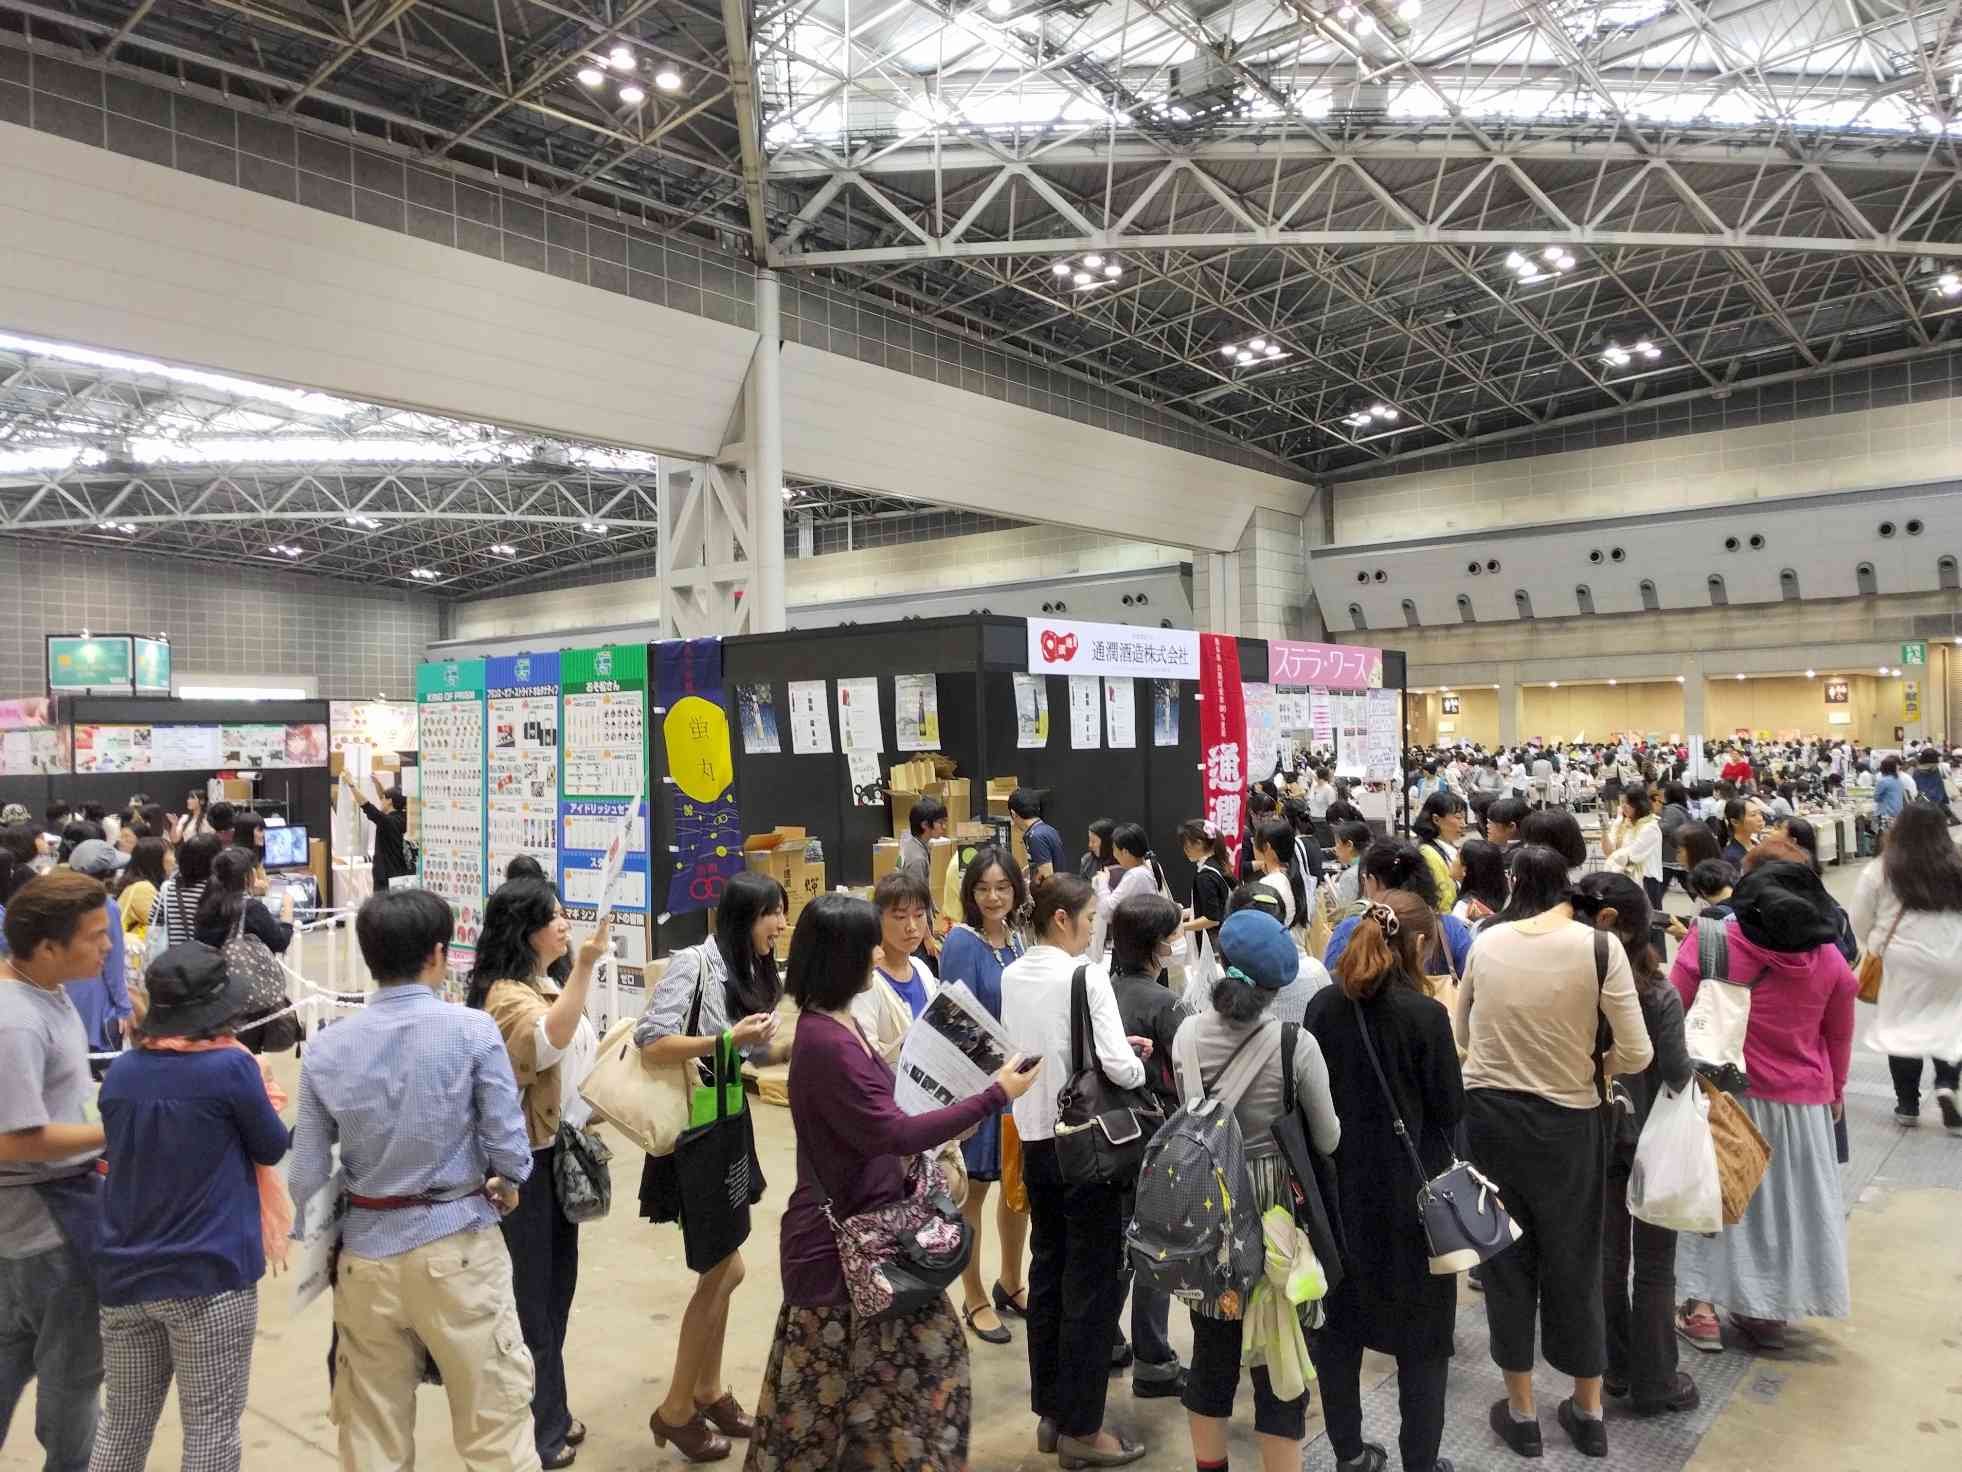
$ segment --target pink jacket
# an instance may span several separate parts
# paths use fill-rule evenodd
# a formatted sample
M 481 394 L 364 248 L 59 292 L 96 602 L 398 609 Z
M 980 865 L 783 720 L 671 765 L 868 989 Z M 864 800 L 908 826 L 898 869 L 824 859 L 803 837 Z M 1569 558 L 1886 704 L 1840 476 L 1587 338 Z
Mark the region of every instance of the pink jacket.
M 1829 1104 L 1840 1101 L 1848 1075 L 1858 981 L 1834 945 L 1824 944 L 1809 952 L 1787 953 L 1761 949 L 1743 936 L 1735 918 L 1725 920 L 1730 979 L 1742 983 L 1756 982 L 1744 1050 L 1752 1097 L 1778 1103 Z M 1692 938 L 1680 946 L 1670 977 L 1688 1010 L 1700 988 L 1698 949 Z

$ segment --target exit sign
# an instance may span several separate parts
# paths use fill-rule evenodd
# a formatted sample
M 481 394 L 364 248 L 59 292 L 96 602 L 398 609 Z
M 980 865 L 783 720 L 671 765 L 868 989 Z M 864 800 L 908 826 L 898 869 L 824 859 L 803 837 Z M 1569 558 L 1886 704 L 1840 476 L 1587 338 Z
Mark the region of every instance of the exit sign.
M 1927 645 L 1925 641 L 1903 643 L 1901 647 L 1901 662 L 1905 665 L 1925 665 L 1927 657 Z

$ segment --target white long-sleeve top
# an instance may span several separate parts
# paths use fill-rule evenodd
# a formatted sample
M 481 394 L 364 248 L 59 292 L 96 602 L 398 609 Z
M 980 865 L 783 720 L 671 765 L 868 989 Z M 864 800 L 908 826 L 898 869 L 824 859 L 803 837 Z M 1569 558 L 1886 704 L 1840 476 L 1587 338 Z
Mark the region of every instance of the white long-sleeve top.
M 1866 1043 L 1876 1051 L 1902 1057 L 1933 1057 L 1947 1062 L 1962 1059 L 1962 911 L 1903 911 L 1899 901 L 1886 879 L 1884 862 L 1874 861 L 1862 873 L 1849 908 L 1854 931 L 1865 951 L 1882 955 L 1885 980 Z
M 1105 958 L 1109 943 L 1110 925 L 1116 909 L 1122 901 L 1135 895 L 1158 893 L 1157 878 L 1150 860 L 1128 868 L 1120 868 L 1119 878 L 1098 898 L 1090 955 L 1101 959 Z
M 1650 815 L 1631 826 L 1617 819 L 1610 829 L 1608 861 L 1610 867 L 1632 878 L 1661 880 L 1663 867 L 1661 827 L 1658 820 Z
M 1043 1058 L 1043 1067 L 1036 1083 L 1013 1104 L 1016 1129 L 1023 1141 L 1052 1139 L 1057 1115 L 1056 1095 L 1070 1077 L 1070 1005 L 1072 976 L 1086 962 L 1052 945 L 1039 944 L 1003 971 L 1001 1022 L 1015 1052 Z M 1131 1050 L 1106 969 L 1099 964 L 1087 964 L 1086 991 L 1091 1028 L 1088 1045 L 1110 1084 L 1135 1089 L 1145 1082 L 1145 1067 Z

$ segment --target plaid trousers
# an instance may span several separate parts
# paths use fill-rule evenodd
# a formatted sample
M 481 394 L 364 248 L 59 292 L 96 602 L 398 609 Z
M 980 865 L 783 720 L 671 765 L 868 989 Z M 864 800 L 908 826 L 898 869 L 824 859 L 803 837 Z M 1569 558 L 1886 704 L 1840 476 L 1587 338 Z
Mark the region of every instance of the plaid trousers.
M 157 1423 L 174 1374 L 177 1382 L 184 1442 L 181 1472 L 239 1472 L 242 1456 L 241 1418 L 245 1409 L 259 1307 L 257 1287 L 206 1296 L 101 1308 L 101 1327 L 104 1361 L 104 1407 L 89 1472 L 144 1472 Z

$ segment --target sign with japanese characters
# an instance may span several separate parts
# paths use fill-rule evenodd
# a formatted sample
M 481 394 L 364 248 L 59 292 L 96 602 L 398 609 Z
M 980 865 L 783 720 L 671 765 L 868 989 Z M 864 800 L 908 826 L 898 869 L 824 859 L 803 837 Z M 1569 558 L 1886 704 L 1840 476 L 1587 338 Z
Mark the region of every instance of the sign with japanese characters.
M 1363 690 L 1383 687 L 1383 665 L 1381 649 L 1351 645 L 1331 645 L 1281 640 L 1269 640 L 1269 681 L 1278 686 L 1313 687 L 1328 690 Z
M 1202 788 L 1205 815 L 1227 842 L 1228 853 L 1238 856 L 1248 784 L 1245 760 L 1247 726 L 1237 641 L 1229 635 L 1205 634 L 1202 638 L 1201 713 Z
M 1108 675 L 1166 679 L 1200 679 L 1199 634 L 1188 630 L 1029 619 L 1028 667 L 1031 672 L 1070 675 Z

